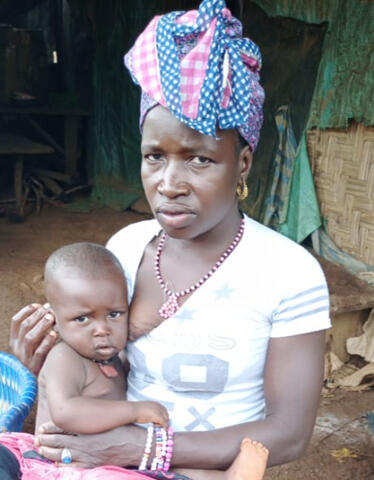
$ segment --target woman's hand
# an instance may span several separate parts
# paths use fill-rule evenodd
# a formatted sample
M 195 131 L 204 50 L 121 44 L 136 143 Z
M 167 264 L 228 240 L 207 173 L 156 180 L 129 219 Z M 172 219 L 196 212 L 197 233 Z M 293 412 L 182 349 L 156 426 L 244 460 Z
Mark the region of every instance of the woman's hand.
M 138 466 L 142 456 L 144 448 L 146 436 L 146 430 L 133 425 L 120 427 L 103 433 L 82 435 L 65 434 L 51 422 L 49 422 L 40 426 L 39 431 L 35 437 L 35 443 L 39 454 L 55 462 L 61 463 L 61 455 L 63 448 L 69 448 L 72 458 L 72 463 L 63 465 L 68 466 L 90 468 L 97 467 L 103 465 L 126 466 Z
M 39 304 L 32 304 L 23 308 L 13 316 L 11 321 L 10 338 L 10 345 L 14 354 L 30 371 L 36 375 L 38 374 L 42 366 L 46 356 L 57 340 L 57 333 L 52 329 L 54 322 L 54 316 L 48 309 L 48 305 L 42 306 Z

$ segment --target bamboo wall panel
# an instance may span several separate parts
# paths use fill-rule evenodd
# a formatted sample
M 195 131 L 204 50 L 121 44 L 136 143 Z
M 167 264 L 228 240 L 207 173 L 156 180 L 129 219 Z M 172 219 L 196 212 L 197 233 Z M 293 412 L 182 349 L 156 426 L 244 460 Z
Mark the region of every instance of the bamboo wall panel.
M 369 264 L 374 266 L 374 127 L 365 127 L 354 122 L 348 130 L 334 129 L 321 130 L 317 129 L 308 132 L 308 151 L 322 215 L 327 222 L 327 231 L 338 247 Z

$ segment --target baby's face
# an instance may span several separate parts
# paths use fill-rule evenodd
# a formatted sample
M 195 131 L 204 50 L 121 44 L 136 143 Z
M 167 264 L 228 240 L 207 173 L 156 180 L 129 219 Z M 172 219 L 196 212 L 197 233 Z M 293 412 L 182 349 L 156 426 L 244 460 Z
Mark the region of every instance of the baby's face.
M 56 318 L 56 324 L 60 337 L 75 350 L 84 357 L 97 360 L 106 360 L 111 358 L 125 347 L 128 333 L 128 313 L 127 290 L 125 278 L 119 270 L 114 269 L 102 275 L 98 272 L 97 278 L 85 277 L 83 273 L 68 272 L 53 281 L 53 285 L 48 289 L 50 303 Z

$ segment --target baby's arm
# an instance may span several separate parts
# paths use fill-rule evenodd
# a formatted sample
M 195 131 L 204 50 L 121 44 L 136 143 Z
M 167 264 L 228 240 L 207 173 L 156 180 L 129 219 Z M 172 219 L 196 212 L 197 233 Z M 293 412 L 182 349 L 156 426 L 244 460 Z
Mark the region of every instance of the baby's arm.
M 158 424 L 166 428 L 168 424 L 168 414 L 166 409 L 161 405 L 155 402 L 129 402 L 125 400 L 112 400 L 83 396 L 82 392 L 86 382 L 86 370 L 82 358 L 73 350 L 61 341 L 49 354 L 43 368 L 43 375 L 45 379 L 45 392 L 52 421 L 66 432 L 79 433 L 99 433 L 125 424 L 136 423 L 153 423 Z

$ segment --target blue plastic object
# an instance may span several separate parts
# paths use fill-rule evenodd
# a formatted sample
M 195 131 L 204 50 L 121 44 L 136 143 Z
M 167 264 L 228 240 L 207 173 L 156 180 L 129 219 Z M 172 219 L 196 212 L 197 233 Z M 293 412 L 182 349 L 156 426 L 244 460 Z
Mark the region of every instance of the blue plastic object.
M 15 357 L 8 353 L 0 352 L 0 431 L 22 431 L 24 421 L 33 406 L 36 397 L 37 389 L 37 381 L 34 375 Z
M 374 412 L 370 412 L 369 414 L 368 412 L 368 417 L 369 427 L 372 434 L 374 435 Z

